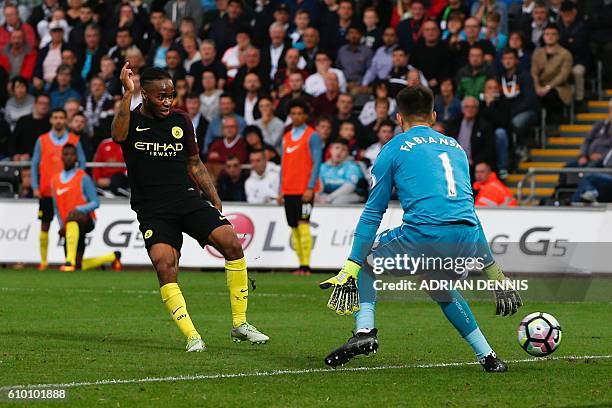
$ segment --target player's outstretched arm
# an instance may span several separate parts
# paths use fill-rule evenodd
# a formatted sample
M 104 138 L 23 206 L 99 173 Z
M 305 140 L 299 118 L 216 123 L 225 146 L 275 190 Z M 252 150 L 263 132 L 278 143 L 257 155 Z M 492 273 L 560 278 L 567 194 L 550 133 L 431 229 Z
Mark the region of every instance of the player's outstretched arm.
M 222 211 L 222 204 L 210 175 L 198 154 L 188 157 L 188 171 L 192 176 L 206 196 L 219 211 Z
M 120 72 L 120 79 L 124 87 L 125 91 L 120 105 L 119 110 L 113 119 L 111 126 L 111 133 L 113 141 L 120 143 L 126 140 L 128 136 L 130 116 L 130 109 L 132 97 L 135 87 L 132 79 L 133 73 L 129 67 L 129 63 L 127 61 Z

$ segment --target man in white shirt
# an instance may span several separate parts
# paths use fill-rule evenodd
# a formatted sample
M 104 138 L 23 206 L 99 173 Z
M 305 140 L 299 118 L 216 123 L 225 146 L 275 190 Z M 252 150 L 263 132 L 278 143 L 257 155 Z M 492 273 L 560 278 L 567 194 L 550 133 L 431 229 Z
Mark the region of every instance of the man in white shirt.
M 279 166 L 274 163 L 268 161 L 264 150 L 255 150 L 250 153 L 249 158 L 252 170 L 249 177 L 245 183 L 245 190 L 248 203 L 261 204 L 269 204 L 276 203 L 276 199 L 279 193 L 280 175 L 280 171 Z
M 324 51 L 319 51 L 316 53 L 315 62 L 317 72 L 311 75 L 306 79 L 305 86 L 305 91 L 312 96 L 316 97 L 326 92 L 325 77 L 328 72 L 334 72 L 337 76 L 341 92 L 345 94 L 347 85 L 346 78 L 343 72 L 336 68 L 332 68 L 331 65 L 332 61 L 328 54 Z

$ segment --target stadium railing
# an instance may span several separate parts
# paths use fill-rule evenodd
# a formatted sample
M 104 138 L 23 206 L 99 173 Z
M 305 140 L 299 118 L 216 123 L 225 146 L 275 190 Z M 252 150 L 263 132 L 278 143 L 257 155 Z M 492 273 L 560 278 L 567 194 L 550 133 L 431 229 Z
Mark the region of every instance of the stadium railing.
M 517 184 L 517 200 L 519 205 L 530 205 L 536 197 L 536 175 L 541 174 L 570 174 L 593 173 L 601 173 L 612 174 L 612 168 L 543 168 L 529 167 L 523 177 Z M 528 181 L 529 183 L 529 193 L 525 199 L 523 196 L 523 188 Z

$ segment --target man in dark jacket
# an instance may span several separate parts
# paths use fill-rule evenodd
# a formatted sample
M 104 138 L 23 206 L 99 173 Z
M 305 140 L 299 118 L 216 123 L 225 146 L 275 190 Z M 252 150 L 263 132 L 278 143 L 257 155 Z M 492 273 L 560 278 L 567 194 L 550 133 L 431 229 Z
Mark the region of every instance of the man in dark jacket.
M 587 29 L 582 19 L 577 19 L 577 5 L 572 1 L 565 0 L 561 5 L 560 12 L 560 39 L 559 43 L 571 53 L 573 58 L 573 63 L 572 72 L 575 88 L 575 97 L 579 111 L 584 111 L 586 107 L 584 102 L 585 74 L 590 64 L 590 55 L 588 47 L 588 36 Z

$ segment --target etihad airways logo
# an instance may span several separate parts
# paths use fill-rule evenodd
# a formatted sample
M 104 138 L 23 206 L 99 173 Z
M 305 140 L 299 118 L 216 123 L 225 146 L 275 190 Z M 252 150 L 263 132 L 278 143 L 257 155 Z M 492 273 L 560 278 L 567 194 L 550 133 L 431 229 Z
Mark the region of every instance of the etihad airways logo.
M 147 142 L 136 142 L 134 145 L 135 149 L 147 152 L 147 154 L 151 156 L 164 157 L 175 157 L 177 153 L 183 150 L 183 143 L 169 143 Z

